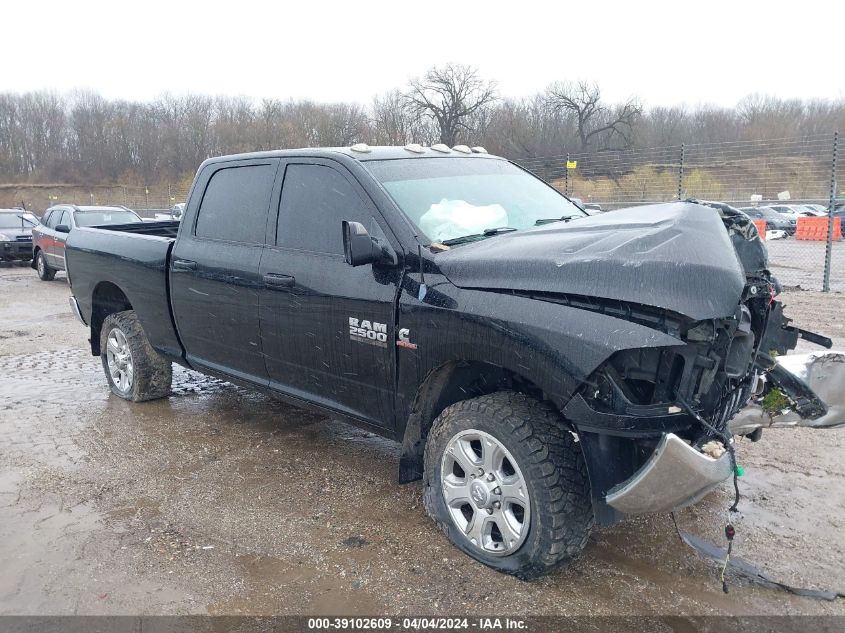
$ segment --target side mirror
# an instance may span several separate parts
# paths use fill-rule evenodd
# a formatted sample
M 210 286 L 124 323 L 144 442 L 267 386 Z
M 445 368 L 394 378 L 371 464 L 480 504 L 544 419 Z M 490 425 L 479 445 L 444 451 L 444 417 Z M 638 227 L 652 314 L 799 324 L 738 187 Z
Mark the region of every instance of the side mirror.
M 363 224 L 357 222 L 344 220 L 342 223 L 343 239 L 345 259 L 348 264 L 354 267 L 374 263 L 379 259 L 381 253 L 381 249 L 367 231 Z
M 62 224 L 60 224 L 55 227 L 55 231 L 61 233 L 69 233 L 71 229 L 68 225 Z

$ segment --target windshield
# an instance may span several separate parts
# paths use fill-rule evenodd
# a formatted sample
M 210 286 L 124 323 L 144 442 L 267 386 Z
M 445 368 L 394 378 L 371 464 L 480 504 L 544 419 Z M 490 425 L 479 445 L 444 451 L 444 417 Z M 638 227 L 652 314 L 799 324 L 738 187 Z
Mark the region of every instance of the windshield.
M 424 158 L 372 161 L 367 162 L 367 167 L 382 184 L 399 207 L 431 242 L 443 242 L 467 236 L 485 237 L 485 229 L 491 235 L 497 234 L 493 229 L 507 228 L 520 230 L 536 226 L 538 222 L 585 216 L 583 212 L 554 189 L 530 174 L 503 160 L 476 158 Z
M 37 218 L 32 214 L 21 212 L 23 213 L 0 213 L 0 228 L 7 228 L 5 229 L 18 228 L 29 229 L 38 224 Z
M 134 213 L 128 210 L 112 210 L 107 211 L 75 211 L 76 226 L 83 227 L 123 224 L 142 222 L 141 218 Z

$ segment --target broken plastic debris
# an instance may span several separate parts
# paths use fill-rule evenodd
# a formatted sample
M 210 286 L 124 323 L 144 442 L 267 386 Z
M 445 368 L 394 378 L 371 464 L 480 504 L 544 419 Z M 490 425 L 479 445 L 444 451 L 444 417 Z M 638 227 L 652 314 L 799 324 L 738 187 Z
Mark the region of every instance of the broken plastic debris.
M 701 449 L 702 453 L 714 459 L 717 459 L 726 453 L 725 445 L 721 441 L 712 440 L 703 445 Z

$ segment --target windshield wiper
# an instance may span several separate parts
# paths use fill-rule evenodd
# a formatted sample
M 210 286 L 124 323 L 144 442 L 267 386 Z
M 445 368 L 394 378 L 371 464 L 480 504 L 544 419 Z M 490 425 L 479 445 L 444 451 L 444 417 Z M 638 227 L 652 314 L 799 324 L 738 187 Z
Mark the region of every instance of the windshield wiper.
M 485 238 L 503 233 L 516 231 L 519 229 L 512 227 L 497 227 L 493 228 L 488 228 L 483 230 L 482 233 L 476 234 L 472 234 L 441 241 L 439 243 L 449 246 L 470 242 L 477 241 Z
M 535 221 L 535 226 L 538 226 L 551 223 L 560 222 L 560 221 L 567 222 L 571 220 L 587 216 L 570 215 L 557 218 L 551 218 L 539 219 Z
M 517 231 L 517 228 L 504 226 L 505 227 L 488 228 L 483 230 L 483 236 L 489 236 L 496 235 L 501 233 Z

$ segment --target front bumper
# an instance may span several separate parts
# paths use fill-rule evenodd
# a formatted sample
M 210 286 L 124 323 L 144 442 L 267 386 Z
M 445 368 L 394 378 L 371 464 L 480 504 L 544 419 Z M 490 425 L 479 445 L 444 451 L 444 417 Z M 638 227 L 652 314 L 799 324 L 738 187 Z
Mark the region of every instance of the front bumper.
M 704 455 L 673 433 L 665 433 L 649 459 L 633 476 L 608 491 L 606 501 L 608 505 L 627 515 L 670 512 L 695 503 L 719 484 L 732 475 L 732 466 L 728 452 L 716 459 Z
M 609 506 L 627 515 L 669 512 L 695 503 L 732 474 L 732 466 L 728 452 L 715 459 L 698 451 L 671 431 L 662 435 L 657 447 L 647 462 L 630 477 L 607 492 L 605 500 Z M 823 352 L 777 357 L 777 363 L 809 388 L 812 396 L 821 400 L 826 407 L 816 418 L 804 417 L 792 409 L 776 412 L 767 411 L 757 402 L 752 402 L 732 418 L 728 427 L 730 434 L 746 434 L 763 427 L 793 427 L 832 428 L 845 426 L 845 352 Z
M 33 251 L 32 241 L 4 241 L 0 243 L 0 259 L 7 260 L 31 260 Z

